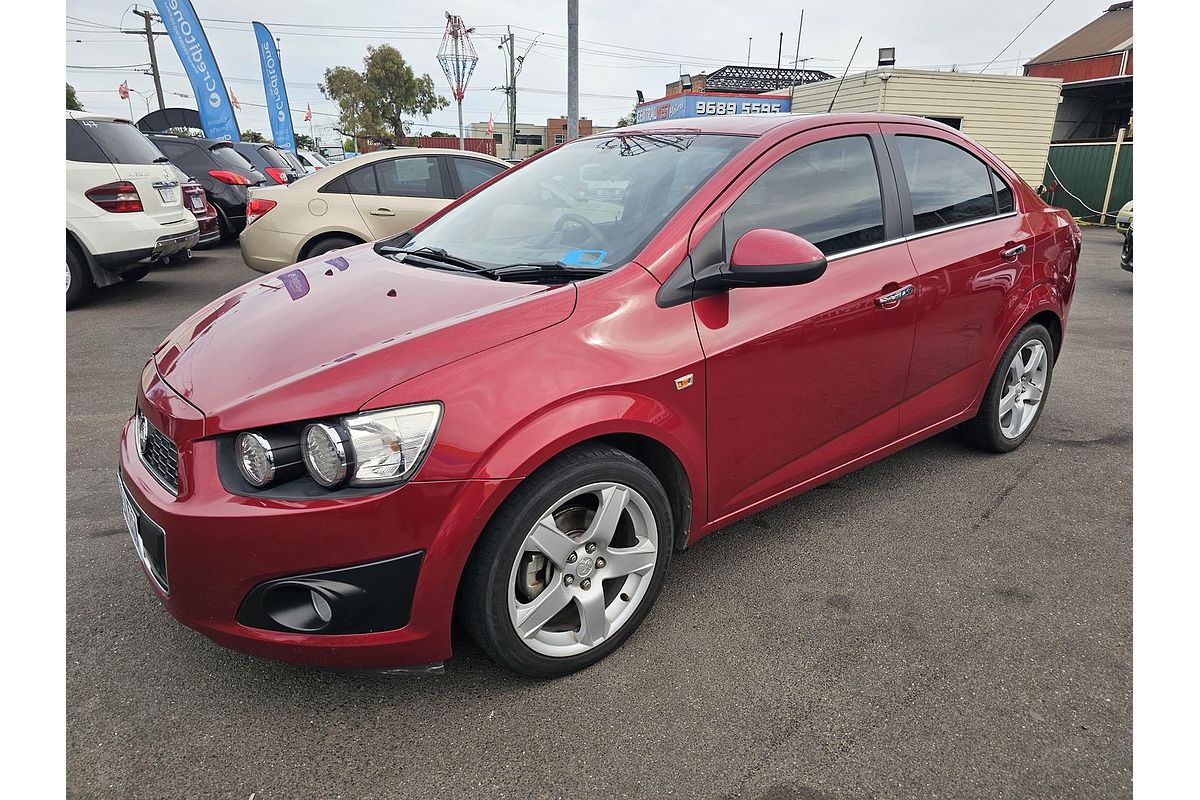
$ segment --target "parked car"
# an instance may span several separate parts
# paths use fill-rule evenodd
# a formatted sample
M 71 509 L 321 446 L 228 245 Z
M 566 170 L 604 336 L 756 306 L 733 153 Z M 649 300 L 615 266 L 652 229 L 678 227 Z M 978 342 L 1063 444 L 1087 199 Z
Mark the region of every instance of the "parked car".
M 221 238 L 227 240 L 234 238 L 245 228 L 248 188 L 266 183 L 266 178 L 227 141 L 199 138 L 169 134 L 148 134 L 149 138 L 171 161 L 180 170 L 190 176 L 204 187 L 209 202 L 216 209 Z
M 316 170 L 306 167 L 300 159 L 297 154 L 287 150 L 279 149 L 278 151 L 289 164 L 297 180 L 310 174 L 315 174 Z
M 195 245 L 200 234 L 196 220 L 184 207 L 178 180 L 165 156 L 127 120 L 105 115 L 66 111 L 66 304 L 69 309 L 83 302 L 94 288 L 138 280 L 148 273 L 148 261 L 186 250 Z
M 219 242 L 221 235 L 217 212 L 214 206 L 208 202 L 204 187 L 198 182 L 187 179 L 181 185 L 185 204 L 195 217 L 199 226 L 199 238 L 196 246 L 201 248 L 210 246 Z
M 298 149 L 295 153 L 304 166 L 314 172 L 330 166 L 331 162 L 319 154 L 308 150 Z
M 1130 229 L 1132 225 L 1133 213 L 1133 202 L 1131 199 L 1119 210 L 1115 217 L 1115 226 L 1117 230 L 1124 233 Z
M 286 185 L 300 177 L 294 166 L 288 161 L 283 152 L 271 144 L 244 142 L 237 142 L 232 145 L 237 151 L 259 171 L 267 176 L 266 185 Z
M 672 552 L 756 512 L 952 427 L 984 451 L 1009 452 L 1029 438 L 1045 405 L 1073 294 L 1081 234 L 1068 212 L 1048 206 L 1004 163 L 950 127 L 910 116 L 839 114 L 714 117 L 637 125 L 574 141 L 537 156 L 399 236 L 347 249 L 247 283 L 195 313 L 154 351 L 120 442 L 121 492 L 136 551 L 159 598 L 177 619 L 227 646 L 273 658 L 332 667 L 395 668 L 449 658 L 453 614 L 493 659 L 527 676 L 554 677 L 593 664 L 620 646 L 645 618 L 664 581 Z M 594 166 L 627 184 L 607 223 L 580 214 L 586 203 L 542 188 Z M 778 579 L 753 569 L 737 577 L 743 583 Z M 383 154 L 364 166 L 391 170 Z
M 1122 269 L 1132 273 L 1133 269 L 1133 227 L 1132 222 L 1128 226 L 1122 248 L 1120 264 Z
M 487 155 L 446 150 L 412 148 L 380 151 L 338 163 L 305 180 L 286 187 L 262 187 L 251 192 L 248 225 L 240 240 L 243 259 L 250 268 L 266 273 L 307 258 L 405 231 L 459 196 L 507 169 L 504 163 Z

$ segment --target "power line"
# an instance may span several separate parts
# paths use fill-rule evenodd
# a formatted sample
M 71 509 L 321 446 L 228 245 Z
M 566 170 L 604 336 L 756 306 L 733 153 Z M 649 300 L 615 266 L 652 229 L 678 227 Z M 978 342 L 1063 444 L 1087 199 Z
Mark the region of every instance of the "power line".
M 1010 47 L 1026 32 L 1041 15 L 1053 5 L 1056 0 L 1049 0 L 1045 7 L 1043 7 L 1017 35 L 1003 48 L 996 55 L 981 71 L 985 71 Z

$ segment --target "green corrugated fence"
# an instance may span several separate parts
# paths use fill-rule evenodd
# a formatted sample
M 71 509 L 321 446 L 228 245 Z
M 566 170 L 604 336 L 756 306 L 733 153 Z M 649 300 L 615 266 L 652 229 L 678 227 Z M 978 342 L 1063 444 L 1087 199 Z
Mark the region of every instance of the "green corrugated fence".
M 1099 215 L 1085 208 L 1084 204 L 1095 210 L 1108 212 L 1107 224 L 1113 224 L 1113 215 L 1127 202 L 1132 199 L 1133 169 L 1133 143 L 1128 141 L 1122 144 L 1107 210 L 1102 207 L 1113 155 L 1115 143 L 1064 143 L 1051 145 L 1044 180 L 1046 201 L 1068 209 L 1073 216 L 1095 223 L 1099 223 Z M 1083 203 L 1070 196 L 1064 188 L 1077 196 Z

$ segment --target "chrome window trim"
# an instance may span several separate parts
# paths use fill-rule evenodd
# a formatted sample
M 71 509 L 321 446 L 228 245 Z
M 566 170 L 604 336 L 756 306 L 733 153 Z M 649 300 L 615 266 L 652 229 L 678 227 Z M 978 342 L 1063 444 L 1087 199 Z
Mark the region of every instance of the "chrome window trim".
M 1013 211 L 958 223 L 888 240 L 854 249 L 840 252 L 827 257 L 827 262 L 831 263 L 840 259 L 857 255 L 891 246 L 900 243 L 904 243 L 929 236 L 997 220 L 1017 216 L 1019 212 Z
M 1019 212 L 1015 211 L 999 214 L 994 214 L 989 216 L 954 224 L 939 227 L 906 236 L 904 240 L 909 241 L 944 232 L 972 226 L 1005 218 L 1017 216 Z

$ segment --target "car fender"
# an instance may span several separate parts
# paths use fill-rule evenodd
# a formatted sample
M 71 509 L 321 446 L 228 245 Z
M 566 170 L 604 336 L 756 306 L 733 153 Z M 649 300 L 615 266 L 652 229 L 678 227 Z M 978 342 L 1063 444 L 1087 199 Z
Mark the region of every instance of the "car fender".
M 986 375 L 987 379 L 978 389 L 970 404 L 971 416 L 977 413 L 983 397 L 1000 361 L 1012 340 L 1021 329 L 1034 317 L 1046 311 L 1052 312 L 1058 320 L 1060 326 L 1065 326 L 1062 297 L 1059 289 L 1051 280 L 1040 280 L 1024 293 L 1011 308 L 1007 323 L 1003 329 L 1006 333 L 998 339 L 998 344 L 991 357 Z
M 480 458 L 471 479 L 458 482 L 459 492 L 451 506 L 454 510 L 438 531 L 427 550 L 421 582 L 414 603 L 413 615 L 432 631 L 448 630 L 454 602 L 468 559 L 491 518 L 521 481 L 559 454 L 583 442 L 610 435 L 632 434 L 653 439 L 676 456 L 687 475 L 692 503 L 692 517 L 687 530 L 694 531 L 702 524 L 706 502 L 704 496 L 703 451 L 691 452 L 677 432 L 685 424 L 677 411 L 652 398 L 636 392 L 606 392 L 570 398 L 527 418 Z

